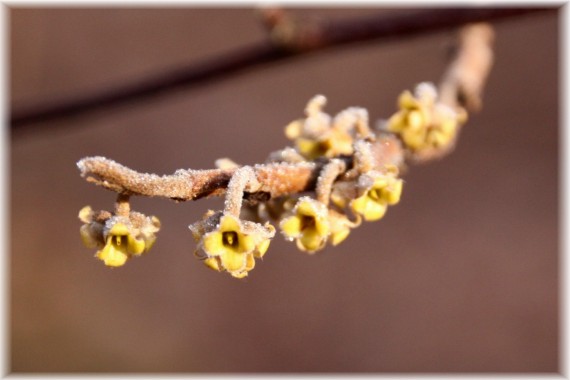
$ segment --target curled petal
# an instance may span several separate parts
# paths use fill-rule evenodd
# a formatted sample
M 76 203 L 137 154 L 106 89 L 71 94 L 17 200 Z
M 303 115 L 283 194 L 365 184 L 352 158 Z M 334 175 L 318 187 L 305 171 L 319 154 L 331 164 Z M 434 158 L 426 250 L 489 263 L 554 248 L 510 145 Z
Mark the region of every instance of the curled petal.
M 270 239 L 266 239 L 259 243 L 256 250 L 254 252 L 255 257 L 259 258 L 263 258 L 269 247 L 271 241 Z
M 298 237 L 301 233 L 301 219 L 295 215 L 284 219 L 280 224 L 281 229 L 285 235 L 285 236 L 290 238 L 294 238 Z
M 246 263 L 245 270 L 247 271 L 251 271 L 255 266 L 255 260 L 252 254 L 248 254 L 247 256 L 246 254 Z
M 387 204 L 382 201 L 376 201 L 372 199 L 366 195 L 353 200 L 351 204 L 353 210 L 357 213 L 363 216 L 366 221 L 375 221 L 381 219 L 385 215 L 387 208 Z
M 335 246 L 339 244 L 343 241 L 349 236 L 350 232 L 350 228 L 346 227 L 344 228 L 339 230 L 335 232 L 331 233 L 331 242 L 333 246 Z
M 400 95 L 398 99 L 398 103 L 399 107 L 403 109 L 407 109 L 416 108 L 418 105 L 418 101 L 415 99 L 410 91 L 406 90 Z
M 218 257 L 210 257 L 212 258 L 207 258 L 203 260 L 204 264 L 208 267 L 216 271 L 221 271 L 221 267 L 220 262 Z
M 144 240 L 135 238 L 131 235 L 127 235 L 128 247 L 128 252 L 135 255 L 139 255 L 143 253 L 146 249 L 146 244 Z
M 304 120 L 300 119 L 292 122 L 285 127 L 285 134 L 288 139 L 292 140 L 298 138 L 301 134 Z
M 315 231 L 308 230 L 310 231 L 305 231 L 301 237 L 297 239 L 297 245 L 299 249 L 309 252 L 313 252 L 318 250 L 323 247 L 327 240 L 321 236 Z
M 246 255 L 230 250 L 228 250 L 224 255 L 220 256 L 221 263 L 224 268 L 229 272 L 236 272 L 241 270 L 245 268 L 246 262 Z
M 398 203 L 401 197 L 401 195 L 403 187 L 403 181 L 400 179 L 396 179 L 398 180 L 394 180 L 390 187 L 384 191 L 383 197 L 389 205 L 394 205 Z
M 208 255 L 215 256 L 220 256 L 226 253 L 227 250 L 223 243 L 223 236 L 222 232 L 218 231 L 214 231 L 205 235 L 203 239 L 203 246 L 204 250 Z
M 93 212 L 91 207 L 89 206 L 84 206 L 80 211 L 78 215 L 79 219 L 84 223 L 90 223 L 92 220 L 92 216 Z

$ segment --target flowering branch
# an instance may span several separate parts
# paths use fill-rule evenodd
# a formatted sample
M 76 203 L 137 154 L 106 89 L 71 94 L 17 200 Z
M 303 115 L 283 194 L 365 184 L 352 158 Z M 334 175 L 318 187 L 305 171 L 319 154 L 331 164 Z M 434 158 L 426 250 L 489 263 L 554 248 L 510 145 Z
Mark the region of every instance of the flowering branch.
M 81 210 L 79 217 L 84 224 L 81 228 L 82 239 L 88 247 L 99 248 L 95 255 L 109 267 L 123 266 L 127 260 L 148 252 L 161 225 L 156 217 L 148 217 L 130 210 L 128 199 L 132 196 L 164 197 L 177 201 L 195 200 L 211 196 L 225 196 L 224 209 L 217 211 L 209 210 L 201 220 L 188 226 L 197 244 L 196 256 L 210 268 L 240 278 L 246 277 L 255 265 L 255 260 L 264 256 L 277 230 L 268 220 L 277 220 L 282 234 L 287 240 L 294 241 L 299 249 L 312 254 L 324 248 L 328 241 L 334 246 L 346 239 L 350 232 L 364 221 L 375 221 L 384 217 L 389 207 L 399 202 L 403 186 L 400 176 L 407 163 L 421 163 L 442 157 L 453 149 L 468 111 L 480 108 L 481 93 L 493 60 L 492 45 L 495 34 L 488 24 L 474 24 L 463 27 L 456 42 L 456 51 L 438 88 L 430 83 L 420 83 L 413 93 L 406 91 L 401 94 L 398 102 L 399 110 L 387 120 L 382 120 L 371 128 L 367 110 L 357 107 L 350 107 L 333 117 L 323 111 L 327 99 L 321 94 L 310 100 L 305 109 L 305 117 L 294 121 L 285 127 L 285 135 L 294 142 L 294 146 L 270 153 L 265 163 L 241 166 L 226 158 L 216 161 L 217 169 L 203 170 L 181 169 L 170 175 L 140 173 L 103 157 L 85 157 L 77 163 L 81 175 L 88 181 L 119 194 L 114 212 L 94 211 L 88 206 Z

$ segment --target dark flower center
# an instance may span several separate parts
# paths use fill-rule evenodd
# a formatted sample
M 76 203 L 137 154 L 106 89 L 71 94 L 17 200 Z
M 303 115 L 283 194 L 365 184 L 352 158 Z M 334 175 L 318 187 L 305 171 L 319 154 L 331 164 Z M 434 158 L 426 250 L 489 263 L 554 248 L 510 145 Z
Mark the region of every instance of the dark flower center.
M 382 196 L 382 189 L 373 189 L 369 191 L 368 196 L 374 200 L 377 201 L 381 200 Z
M 229 247 L 236 248 L 238 245 L 238 235 L 236 232 L 232 231 L 227 231 L 222 233 L 222 240 L 224 245 Z
M 303 231 L 306 229 L 315 228 L 316 225 L 315 218 L 311 216 L 302 215 L 301 218 L 301 224 L 300 228 L 302 232 Z
M 112 244 L 115 246 L 120 246 L 122 244 L 122 240 L 123 236 L 119 235 L 114 235 L 112 238 Z

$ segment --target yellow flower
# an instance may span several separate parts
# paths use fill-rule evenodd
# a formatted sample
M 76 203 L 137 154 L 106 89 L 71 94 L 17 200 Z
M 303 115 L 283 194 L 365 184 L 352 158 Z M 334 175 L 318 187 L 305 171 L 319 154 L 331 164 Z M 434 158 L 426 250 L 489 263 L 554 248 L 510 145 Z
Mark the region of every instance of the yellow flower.
M 331 125 L 332 117 L 321 111 L 327 100 L 322 96 L 316 96 L 309 101 L 306 108 L 307 117 L 304 119 L 295 120 L 285 127 L 285 133 L 288 139 L 295 141 L 296 150 L 304 157 L 309 160 L 313 160 L 319 157 L 333 157 L 344 154 L 348 155 L 353 153 L 352 144 L 354 140 L 352 135 L 347 131 L 344 125 Z
M 290 240 L 296 239 L 296 243 L 299 249 L 311 253 L 323 248 L 330 233 L 330 223 L 328 219 L 328 210 L 325 205 L 309 197 L 301 197 L 293 210 L 293 215 L 282 220 L 280 224 L 281 229 L 286 238 Z
M 94 211 L 87 205 L 79 213 L 80 220 L 85 223 L 80 229 L 82 241 L 89 248 L 100 248 L 94 256 L 104 262 L 107 267 L 118 267 L 124 265 L 129 258 L 140 255 L 150 250 L 156 239 L 155 233 L 160 229 L 160 221 L 155 216 L 149 217 L 137 212 L 130 212 L 128 217 L 114 215 L 107 211 Z
M 96 253 L 96 257 L 103 261 L 107 266 L 116 267 L 124 265 L 128 258 L 132 255 L 141 255 L 145 250 L 145 243 L 143 239 L 138 239 L 134 238 L 125 224 L 121 223 L 115 223 L 107 234 L 105 247 Z
M 203 237 L 203 248 L 209 257 L 219 257 L 221 262 L 221 266 L 229 272 L 237 272 L 243 270 L 246 264 L 246 255 L 252 252 L 255 247 L 255 242 L 252 236 L 245 235 L 242 231 L 239 221 L 234 217 L 230 215 L 224 215 L 220 221 L 219 229 L 215 231 L 210 232 Z
M 460 125 L 466 121 L 466 113 L 462 110 L 455 110 L 443 104 L 437 102 L 437 92 L 433 84 L 423 83 L 417 86 L 415 97 L 410 91 L 406 91 L 401 94 L 398 102 L 400 110 L 388 120 L 387 129 L 392 132 L 399 134 L 406 146 L 413 151 L 436 148 L 450 144 L 454 140 Z
M 268 249 L 270 242 L 270 238 L 274 236 L 275 230 L 270 224 L 262 225 L 257 223 L 242 221 L 231 215 L 210 212 L 205 215 L 204 220 L 191 225 L 190 228 L 195 238 L 206 255 L 202 257 L 196 250 L 196 255 L 203 260 L 205 265 L 216 271 L 227 271 L 235 278 L 244 278 L 255 266 L 255 258 L 262 258 Z
M 316 139 L 301 137 L 297 138 L 295 142 L 297 150 L 301 155 L 310 160 L 313 160 L 319 157 L 335 157 L 341 155 L 350 155 L 353 151 L 352 142 L 353 144 L 353 139 L 351 135 L 344 131 L 332 129 L 323 136 Z
M 367 221 L 375 221 L 380 219 L 385 215 L 388 205 L 393 205 L 399 202 L 402 190 L 403 180 L 385 175 L 377 175 L 375 179 L 372 176 L 373 181 L 372 185 L 366 188 L 361 196 L 350 202 L 351 209 L 358 215 L 362 216 Z

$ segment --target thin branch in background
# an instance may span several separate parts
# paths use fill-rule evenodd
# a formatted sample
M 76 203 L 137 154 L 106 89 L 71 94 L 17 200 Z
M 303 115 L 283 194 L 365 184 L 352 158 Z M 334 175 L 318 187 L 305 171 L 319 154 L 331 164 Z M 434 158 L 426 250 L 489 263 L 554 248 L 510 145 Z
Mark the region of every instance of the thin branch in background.
M 28 106 L 11 112 L 10 123 L 13 133 L 30 129 L 38 123 L 67 117 L 107 107 L 135 102 L 155 96 L 164 95 L 181 88 L 191 89 L 209 82 L 222 79 L 261 65 L 276 62 L 311 53 L 344 45 L 375 41 L 383 39 L 392 40 L 451 28 L 471 22 L 495 20 L 547 11 L 557 10 L 553 8 L 457 8 L 455 9 L 435 9 L 382 14 L 349 20 L 299 24 L 283 22 L 283 14 L 273 10 L 264 12 L 266 25 L 270 28 L 271 36 L 269 40 L 238 48 L 223 54 L 190 65 L 121 85 L 89 94 L 76 96 L 70 99 Z M 286 20 L 292 19 L 287 15 Z

